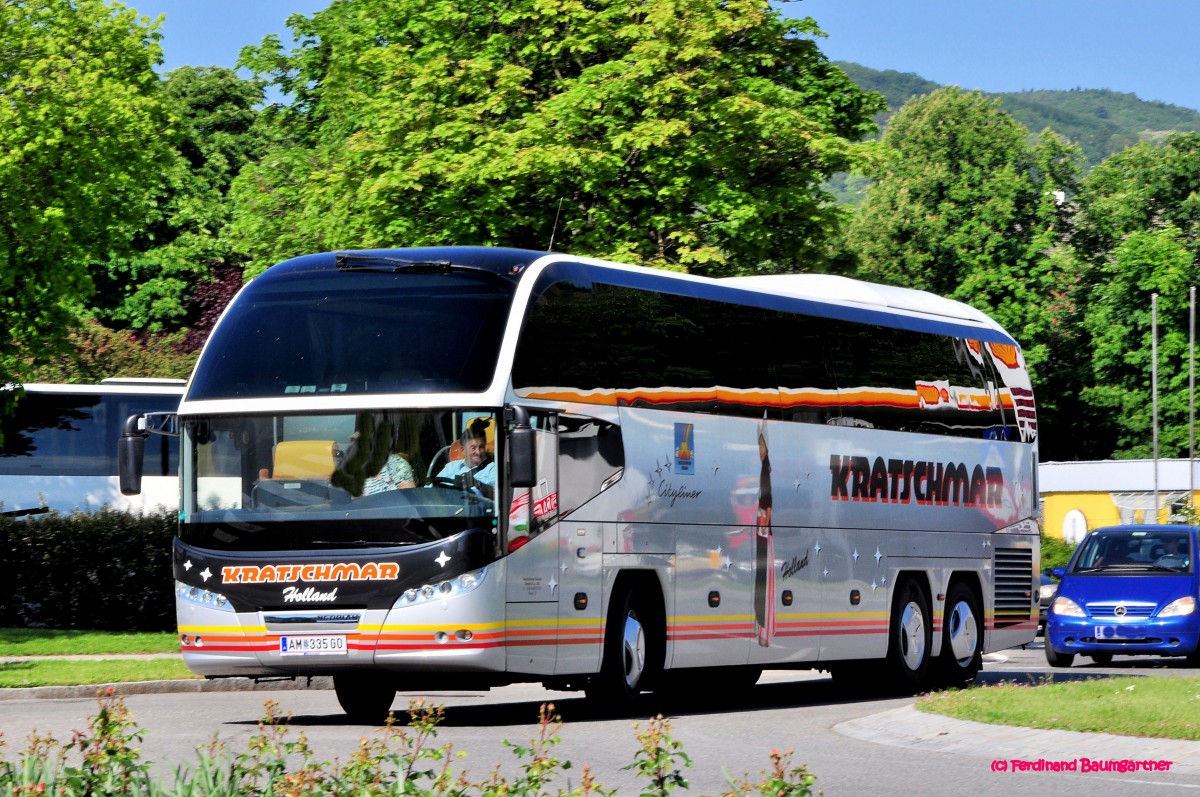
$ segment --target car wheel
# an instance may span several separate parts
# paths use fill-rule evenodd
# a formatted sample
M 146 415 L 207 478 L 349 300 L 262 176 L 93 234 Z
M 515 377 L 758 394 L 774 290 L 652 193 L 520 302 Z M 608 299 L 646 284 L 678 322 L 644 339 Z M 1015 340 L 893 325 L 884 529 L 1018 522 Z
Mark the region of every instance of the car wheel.
M 1113 654 L 1107 653 L 1098 653 L 1096 654 L 1090 654 L 1090 659 L 1091 657 L 1096 665 L 1103 666 L 1107 666 L 1111 664 L 1113 659 Z
M 1047 662 L 1051 667 L 1060 668 L 1066 668 L 1072 665 L 1074 658 L 1074 654 L 1066 653 L 1059 653 L 1055 651 L 1047 638 L 1045 645 L 1045 655 Z
M 378 725 L 386 721 L 396 694 L 395 686 L 381 673 L 360 672 L 344 673 L 333 676 L 334 689 L 339 704 L 351 720 L 361 723 Z
M 942 648 L 937 665 L 939 681 L 950 686 L 961 686 L 974 680 L 982 666 L 982 647 L 983 637 L 980 613 L 975 593 L 963 583 L 956 583 L 949 590 L 943 625 Z

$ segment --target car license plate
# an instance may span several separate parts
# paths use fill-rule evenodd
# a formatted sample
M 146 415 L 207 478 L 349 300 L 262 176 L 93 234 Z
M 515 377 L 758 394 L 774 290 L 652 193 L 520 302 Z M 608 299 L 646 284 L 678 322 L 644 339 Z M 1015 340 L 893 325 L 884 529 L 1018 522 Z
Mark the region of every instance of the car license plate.
M 330 655 L 345 655 L 348 651 L 345 635 L 301 635 L 299 636 L 281 636 L 279 642 L 279 651 L 282 656 Z
M 1140 626 L 1127 626 L 1116 625 L 1112 626 L 1095 626 L 1095 638 L 1099 640 L 1111 639 L 1114 640 L 1139 640 L 1145 638 L 1145 634 L 1144 629 Z

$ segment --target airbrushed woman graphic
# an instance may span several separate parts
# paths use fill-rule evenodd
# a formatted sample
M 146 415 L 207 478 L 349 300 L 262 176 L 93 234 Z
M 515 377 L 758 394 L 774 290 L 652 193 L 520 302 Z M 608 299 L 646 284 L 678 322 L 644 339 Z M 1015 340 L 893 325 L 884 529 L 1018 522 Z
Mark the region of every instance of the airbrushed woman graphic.
M 766 418 L 758 424 L 757 437 L 761 466 L 755 536 L 755 631 L 758 644 L 767 648 L 775 631 L 775 616 L 773 600 L 775 585 L 773 537 L 771 522 L 773 501 L 770 477 L 771 471 L 768 448 Z

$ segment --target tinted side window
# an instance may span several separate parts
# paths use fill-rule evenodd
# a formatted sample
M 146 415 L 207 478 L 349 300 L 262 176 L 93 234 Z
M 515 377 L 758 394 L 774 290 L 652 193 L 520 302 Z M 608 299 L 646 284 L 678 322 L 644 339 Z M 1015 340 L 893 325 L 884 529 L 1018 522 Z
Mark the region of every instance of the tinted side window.
M 619 478 L 624 466 L 624 454 L 620 428 L 600 420 L 563 414 L 558 417 L 557 435 L 559 451 L 559 511 L 565 516 L 596 496 Z
M 170 396 L 102 395 L 27 393 L 0 418 L 3 445 L 0 449 L 0 475 L 116 476 L 116 447 L 124 421 L 130 415 L 140 412 L 174 412 L 178 406 L 178 399 Z M 153 435 L 146 441 L 145 475 L 172 475 L 177 472 L 177 439 Z
M 994 370 L 978 344 L 947 336 L 604 285 L 581 287 L 558 282 L 542 293 L 527 318 L 514 362 L 513 385 L 519 395 L 554 395 L 559 388 L 578 400 L 732 415 L 770 416 L 795 421 L 979 438 L 1019 439 L 1013 413 L 1001 407 Z

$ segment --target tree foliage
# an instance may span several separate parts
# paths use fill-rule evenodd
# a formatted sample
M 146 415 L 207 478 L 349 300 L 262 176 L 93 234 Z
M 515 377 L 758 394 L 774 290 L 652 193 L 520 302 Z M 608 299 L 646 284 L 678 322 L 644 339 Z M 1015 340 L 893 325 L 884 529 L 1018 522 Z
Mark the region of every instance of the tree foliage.
M 991 313 L 1014 333 L 1033 332 L 1043 321 L 1038 306 L 1060 277 L 1050 270 L 1048 254 L 1062 243 L 1070 225 L 1067 198 L 1074 193 L 1079 177 L 1079 151 L 1048 130 L 1031 147 L 1028 131 L 979 93 L 950 88 L 909 102 L 893 119 L 883 139 L 882 169 L 851 229 L 850 242 L 859 258 L 859 274 L 869 279 L 927 290 L 967 302 Z
M 831 173 L 851 167 L 859 156 L 852 142 L 875 130 L 871 115 L 882 107 L 879 96 L 862 92 L 821 54 L 814 39 L 822 35 L 810 18 L 792 24 L 762 0 L 608 0 L 598 3 L 521 0 L 502 5 L 474 0 L 336 0 L 327 10 L 288 21 L 302 45 L 286 54 L 274 38 L 244 53 L 244 62 L 294 97 L 290 105 L 263 115 L 277 148 L 236 181 L 234 238 L 252 257 L 254 269 L 299 251 L 345 247 L 458 243 L 545 247 L 713 274 L 736 270 L 811 269 L 824 261 L 839 213 L 821 186 Z
M 97 254 L 127 246 L 148 213 L 172 156 L 173 122 L 152 67 L 160 56 L 157 25 L 118 4 L 94 0 L 30 0 L 0 4 L 0 27 L 4 32 L 0 55 L 0 382 L 16 376 L 30 352 L 52 351 L 70 325 L 76 306 L 93 290 L 85 263 Z
M 1090 337 L 1091 380 L 1083 393 L 1095 425 L 1107 431 L 1117 456 L 1150 456 L 1153 442 L 1151 379 L 1152 364 L 1151 295 L 1158 293 L 1158 346 L 1160 455 L 1181 456 L 1188 451 L 1189 289 L 1200 281 L 1200 134 L 1178 134 L 1160 146 L 1142 143 L 1111 157 L 1091 172 L 1080 190 L 1074 247 L 1084 264 L 1088 307 L 1081 326 Z
M 93 316 L 111 326 L 160 334 L 195 325 L 196 319 L 190 311 L 190 298 L 197 286 L 212 280 L 213 267 L 239 261 L 239 256 L 220 237 L 230 215 L 226 195 L 232 182 L 244 165 L 259 155 L 260 143 L 252 131 L 256 117 L 254 106 L 262 100 L 262 85 L 238 77 L 232 69 L 183 67 L 168 74 L 162 84 L 163 97 L 179 120 L 178 158 L 158 198 L 156 210 L 138 234 L 131 253 L 97 262 L 91 271 L 101 300 L 92 305 Z
M 1002 109 L 1027 128 L 1035 131 L 1049 128 L 1080 147 L 1090 167 L 1130 146 L 1142 141 L 1162 143 L 1170 132 L 1200 132 L 1200 111 L 1156 101 L 1143 100 L 1132 94 L 1105 89 L 1075 89 L 1067 90 L 1028 90 L 1017 92 L 985 93 L 985 97 L 998 100 Z M 865 90 L 879 92 L 885 97 L 890 111 L 896 111 L 912 98 L 936 92 L 944 86 L 911 73 L 873 69 L 854 63 L 837 61 L 837 65 L 857 84 Z M 885 126 L 890 112 L 876 117 L 881 126 Z
M 894 116 L 882 140 L 882 169 L 849 234 L 860 263 L 860 275 L 948 295 L 989 312 L 1023 344 L 1039 398 L 1040 446 L 1043 460 L 1151 456 L 1153 436 L 1151 296 L 1158 293 L 1159 454 L 1172 457 L 1186 453 L 1188 441 L 1188 293 L 1200 276 L 1200 134 L 1176 134 L 1160 145 L 1140 143 L 1112 156 L 1080 179 L 1080 150 L 1047 130 L 1035 141 L 993 101 L 952 87 L 909 102 Z
M 1048 130 L 1034 139 L 993 100 L 952 87 L 909 101 L 892 119 L 882 139 L 881 169 L 850 229 L 849 242 L 858 258 L 860 277 L 932 291 L 968 303 L 992 315 L 1025 346 L 1026 359 L 1036 384 L 1048 388 L 1039 395 L 1043 451 L 1053 457 L 1067 455 L 1078 440 L 1072 435 L 1078 414 L 1076 399 L 1087 375 L 1075 358 L 1061 356 L 1078 346 L 1079 269 L 1068 243 L 1072 229 L 1071 200 L 1078 186 L 1082 157 L 1078 149 Z

